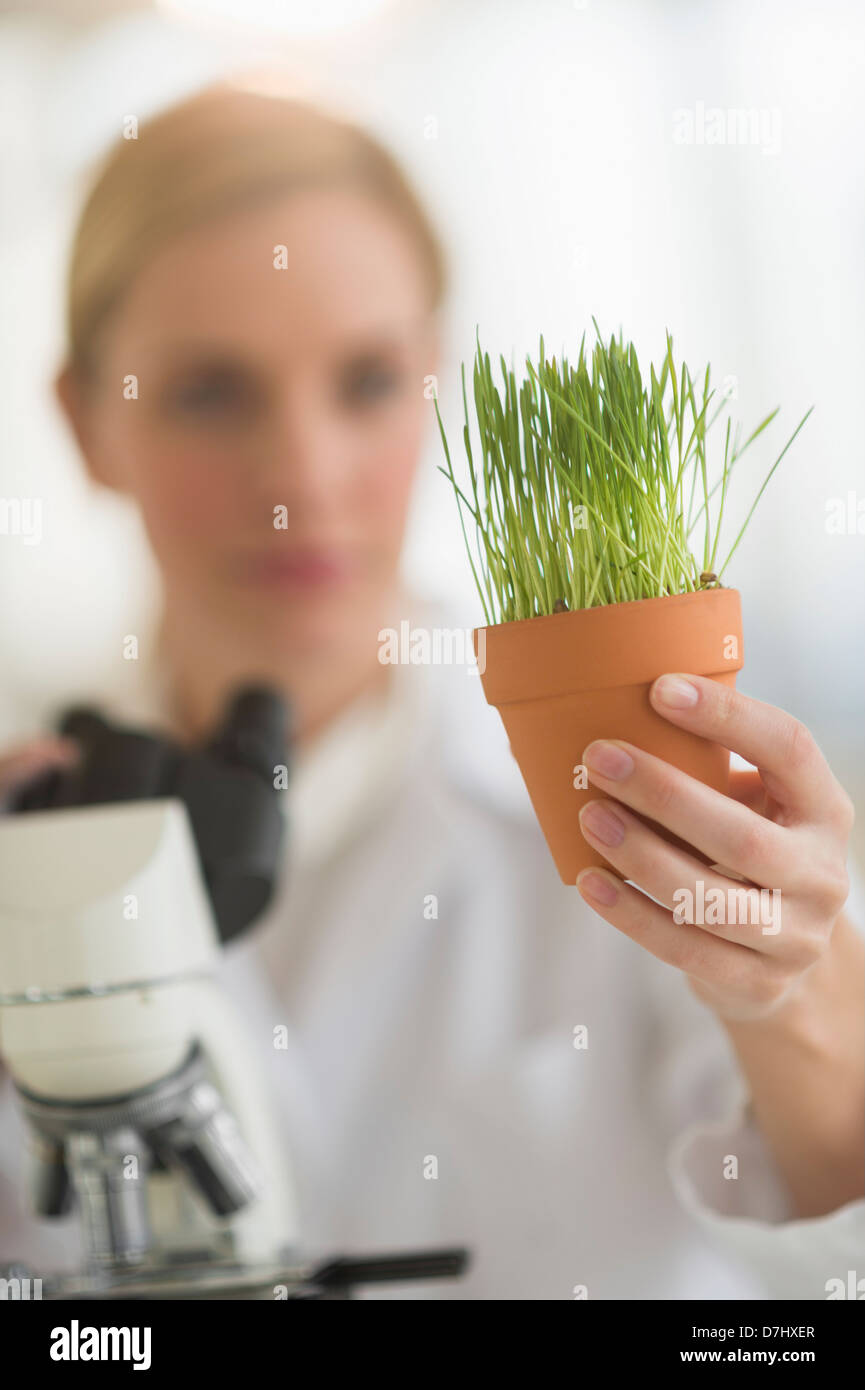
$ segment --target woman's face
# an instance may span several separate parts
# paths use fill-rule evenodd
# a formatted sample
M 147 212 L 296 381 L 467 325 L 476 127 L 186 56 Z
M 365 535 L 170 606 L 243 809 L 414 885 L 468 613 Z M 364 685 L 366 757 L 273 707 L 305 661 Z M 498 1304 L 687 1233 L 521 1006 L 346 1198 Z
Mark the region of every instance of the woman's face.
M 143 267 L 104 330 L 98 383 L 87 411 L 85 450 L 93 475 L 137 500 L 163 576 L 167 599 L 192 620 L 200 612 L 252 655 L 266 643 L 314 653 L 375 627 L 395 580 L 412 481 L 430 408 L 423 379 L 435 370 L 435 340 L 424 267 L 410 234 L 390 212 L 358 192 L 319 189 L 275 199 L 181 235 Z M 131 375 L 137 379 L 137 399 L 123 388 Z

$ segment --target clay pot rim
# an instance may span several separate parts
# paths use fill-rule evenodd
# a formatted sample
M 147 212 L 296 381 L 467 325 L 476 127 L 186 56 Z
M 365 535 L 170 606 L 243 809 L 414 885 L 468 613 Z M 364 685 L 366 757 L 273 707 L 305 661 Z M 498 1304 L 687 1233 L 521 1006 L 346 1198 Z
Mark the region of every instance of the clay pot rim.
M 568 609 L 554 614 L 535 615 L 522 619 L 507 620 L 497 623 L 477 626 L 473 631 L 491 633 L 505 629 L 512 629 L 532 623 L 535 627 L 565 618 L 573 618 L 577 616 L 606 610 L 612 612 L 624 609 L 632 610 L 642 606 L 644 608 L 663 604 L 680 606 L 689 601 L 703 599 L 708 595 L 721 593 L 726 594 L 734 594 L 738 592 L 735 588 L 719 585 L 715 585 L 702 589 L 636 600 L 627 600 L 612 604 L 596 604 L 588 608 Z
M 473 637 L 485 699 L 496 706 L 575 695 L 580 692 L 648 684 L 666 671 L 688 670 L 703 677 L 738 671 L 742 667 L 741 596 L 736 589 L 717 588 L 582 609 L 475 629 Z M 738 643 L 735 655 L 722 655 L 718 631 L 735 633 Z

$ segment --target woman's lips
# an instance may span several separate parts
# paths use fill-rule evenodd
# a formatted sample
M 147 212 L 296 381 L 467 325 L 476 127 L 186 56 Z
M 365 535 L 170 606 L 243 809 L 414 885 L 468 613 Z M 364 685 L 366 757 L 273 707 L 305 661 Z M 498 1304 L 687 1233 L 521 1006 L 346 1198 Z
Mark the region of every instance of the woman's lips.
M 355 567 L 343 553 L 319 549 L 305 549 L 253 557 L 245 568 L 248 576 L 253 583 L 267 587 L 293 589 L 302 588 L 309 589 L 337 587 L 351 579 Z

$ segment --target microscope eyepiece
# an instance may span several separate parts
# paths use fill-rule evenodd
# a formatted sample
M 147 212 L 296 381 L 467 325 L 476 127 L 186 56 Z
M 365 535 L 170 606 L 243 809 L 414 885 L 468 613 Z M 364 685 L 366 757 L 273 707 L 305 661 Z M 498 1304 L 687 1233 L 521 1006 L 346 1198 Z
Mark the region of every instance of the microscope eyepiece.
M 211 751 L 230 763 L 246 767 L 271 781 L 275 765 L 286 762 L 288 737 L 286 705 L 281 696 L 266 687 L 246 687 L 234 695 L 220 729 L 209 745 Z

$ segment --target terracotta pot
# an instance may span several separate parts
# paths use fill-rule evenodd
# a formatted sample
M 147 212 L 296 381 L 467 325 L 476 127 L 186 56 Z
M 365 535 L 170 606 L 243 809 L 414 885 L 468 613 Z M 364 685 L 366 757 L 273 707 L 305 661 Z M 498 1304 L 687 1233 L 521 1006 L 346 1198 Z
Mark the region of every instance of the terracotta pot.
M 573 884 L 581 870 L 593 866 L 613 867 L 583 840 L 577 816 L 586 801 L 604 795 L 596 788 L 575 788 L 574 780 L 586 746 L 597 738 L 621 738 L 663 759 L 720 791 L 728 789 L 729 754 L 726 749 L 682 730 L 655 713 L 648 700 L 650 684 L 667 672 L 697 673 L 732 687 L 743 662 L 740 598 L 736 590 L 719 588 L 678 595 L 602 606 L 489 626 L 475 631 L 474 640 L 486 700 L 498 708 L 534 808 L 563 883 Z

